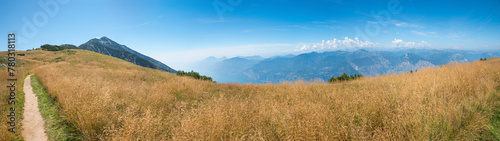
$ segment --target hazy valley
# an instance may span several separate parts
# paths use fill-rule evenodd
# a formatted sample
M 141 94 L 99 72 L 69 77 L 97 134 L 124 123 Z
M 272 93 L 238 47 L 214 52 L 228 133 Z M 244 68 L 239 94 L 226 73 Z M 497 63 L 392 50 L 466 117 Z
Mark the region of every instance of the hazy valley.
M 346 72 L 348 75 L 361 74 L 367 76 L 372 76 L 415 71 L 421 68 L 430 67 L 435 67 L 454 62 L 466 63 L 478 60 L 482 58 L 500 57 L 500 50 L 486 51 L 476 51 L 454 50 L 450 49 L 446 50 L 424 49 L 404 49 L 396 51 L 369 51 L 361 49 L 356 51 L 348 51 L 314 52 L 295 55 L 278 56 L 267 58 L 263 58 L 259 56 L 224 58 L 220 58 L 210 57 L 193 65 L 196 70 L 206 74 L 215 78 L 215 80 L 220 82 L 259 83 L 278 83 L 284 81 L 294 81 L 298 80 L 317 81 L 326 81 L 333 76 L 339 76 Z

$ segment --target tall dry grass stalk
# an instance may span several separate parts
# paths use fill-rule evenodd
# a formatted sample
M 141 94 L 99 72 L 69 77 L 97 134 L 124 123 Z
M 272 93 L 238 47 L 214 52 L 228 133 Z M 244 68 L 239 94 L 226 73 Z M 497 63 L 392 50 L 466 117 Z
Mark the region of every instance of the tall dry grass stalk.
M 457 63 L 436 68 L 419 69 L 417 73 L 407 73 L 364 78 L 350 82 L 329 84 L 325 83 L 298 82 L 278 84 L 220 84 L 183 77 L 168 73 L 136 66 L 126 62 L 102 55 L 79 50 L 71 56 L 59 53 L 53 56 L 63 56 L 64 62 L 46 64 L 33 70 L 50 93 L 61 105 L 61 113 L 68 121 L 76 126 L 85 140 L 264 140 L 470 140 L 487 137 L 488 125 L 494 106 L 498 105 L 498 96 L 495 92 L 500 83 L 500 63 L 498 59 L 461 64 Z M 45 62 L 52 59 L 38 59 Z

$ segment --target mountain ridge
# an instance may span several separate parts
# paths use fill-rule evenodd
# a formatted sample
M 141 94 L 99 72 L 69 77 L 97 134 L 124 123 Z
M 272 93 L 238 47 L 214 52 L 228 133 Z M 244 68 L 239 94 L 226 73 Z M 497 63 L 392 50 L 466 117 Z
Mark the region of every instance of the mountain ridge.
M 104 54 L 107 55 L 119 58 L 137 65 L 150 68 L 161 70 L 173 73 L 177 73 L 175 72 L 177 71 L 164 64 L 148 56 L 142 54 L 134 50 L 133 50 L 126 46 L 118 43 L 110 39 L 105 36 L 98 38 L 94 38 L 79 46 L 77 48 Z

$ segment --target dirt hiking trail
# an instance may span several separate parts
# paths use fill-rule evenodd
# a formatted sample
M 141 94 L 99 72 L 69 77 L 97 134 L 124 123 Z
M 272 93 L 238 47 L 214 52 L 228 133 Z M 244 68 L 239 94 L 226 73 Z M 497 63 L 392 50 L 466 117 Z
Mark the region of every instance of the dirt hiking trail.
M 37 97 L 35 95 L 32 89 L 31 82 L 31 75 L 29 75 L 25 78 L 24 83 L 24 85 L 23 90 L 25 94 L 24 113 L 24 118 L 22 122 L 23 130 L 22 134 L 23 138 L 27 141 L 45 141 L 49 140 L 45 132 L 44 125 L 44 121 L 39 110 Z

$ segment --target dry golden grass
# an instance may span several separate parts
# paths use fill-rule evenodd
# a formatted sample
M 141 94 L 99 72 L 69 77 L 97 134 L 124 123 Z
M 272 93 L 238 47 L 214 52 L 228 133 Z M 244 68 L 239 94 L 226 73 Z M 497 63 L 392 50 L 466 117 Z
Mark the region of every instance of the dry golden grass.
M 7 130 L 11 127 L 6 123 L 10 120 L 7 116 L 10 112 L 9 109 L 12 105 L 9 105 L 7 100 L 10 96 L 9 92 L 10 92 L 8 88 L 6 87 L 8 84 L 6 80 L 9 78 L 7 72 L 7 68 L 2 66 L 0 66 L 0 81 L 2 86 L 0 88 L 1 101 L 0 102 L 0 116 L 1 114 L 0 123 L 0 140 L 7 140 L 16 139 L 16 134 L 13 134 Z M 19 119 L 16 119 L 16 123 L 18 128 L 20 124 L 21 123 Z M 17 88 L 23 88 L 18 86 Z M 18 110 L 19 112 L 19 109 L 15 109 Z M 4 59 L 2 58 L 0 58 L 0 59 Z M 18 131 L 20 130 L 15 130 Z
M 8 100 L 10 96 L 9 90 L 6 86 L 10 83 L 6 80 L 12 78 L 8 76 L 8 68 L 4 66 L 0 66 L 0 98 L 1 98 L 0 103 L 0 141 L 11 140 L 21 140 L 22 138 L 21 134 L 22 128 L 22 124 L 23 114 L 22 116 L 23 111 L 22 109 L 24 105 L 24 98 L 23 87 L 24 79 L 31 67 L 35 66 L 40 62 L 27 61 L 21 60 L 18 55 L 16 58 L 16 77 L 18 81 L 16 83 L 16 103 L 15 108 L 16 116 L 15 135 L 7 130 L 11 127 L 6 123 L 11 120 L 7 116 L 10 112 L 12 105 L 8 104 Z M 6 63 L 8 62 L 3 58 L 7 58 L 7 52 L 0 52 L 0 63 Z M 20 51 L 16 51 L 16 53 L 25 53 Z
M 27 60 L 34 58 L 42 62 L 51 62 L 32 70 L 47 88 L 50 95 L 60 103 L 61 109 L 60 113 L 81 132 L 81 136 L 87 140 L 246 140 L 474 140 L 480 138 L 488 138 L 489 120 L 492 115 L 494 106 L 498 105 L 499 96 L 495 92 L 500 83 L 500 59 L 494 59 L 463 64 L 458 63 L 437 68 L 421 69 L 417 72 L 364 78 L 349 82 L 331 84 L 299 81 L 294 83 L 272 84 L 219 84 L 211 82 L 195 80 L 187 77 L 179 77 L 173 74 L 136 66 L 130 63 L 100 54 L 77 50 L 75 54 L 60 52 L 55 53 L 39 51 L 26 56 Z M 53 60 L 61 56 L 64 60 L 57 63 Z

